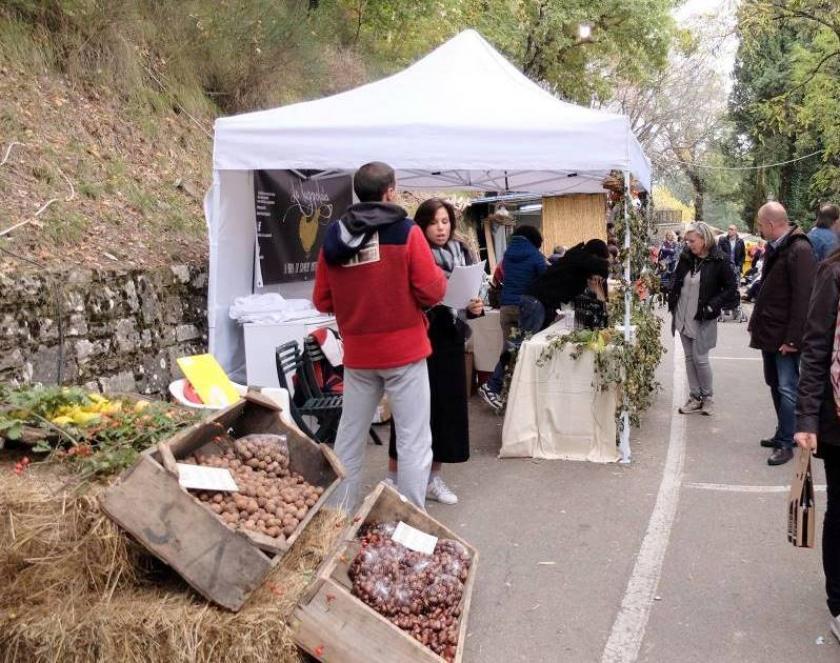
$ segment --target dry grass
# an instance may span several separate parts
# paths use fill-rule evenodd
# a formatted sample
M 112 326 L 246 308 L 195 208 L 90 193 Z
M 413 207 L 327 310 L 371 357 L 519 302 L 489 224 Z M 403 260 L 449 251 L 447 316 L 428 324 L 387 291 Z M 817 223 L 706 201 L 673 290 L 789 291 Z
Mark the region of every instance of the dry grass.
M 287 623 L 300 596 L 341 531 L 342 520 L 333 512 L 320 512 L 262 586 L 258 588 L 238 614 L 209 605 L 170 570 L 121 533 L 100 510 L 96 496 L 101 488 L 94 488 L 81 495 L 57 489 L 67 478 L 45 471 L 41 474 L 20 479 L 5 473 L 0 480 L 0 580 L 4 589 L 0 596 L 0 661 L 54 662 L 75 661 L 139 661 L 196 662 L 225 660 L 249 662 L 301 661 Z

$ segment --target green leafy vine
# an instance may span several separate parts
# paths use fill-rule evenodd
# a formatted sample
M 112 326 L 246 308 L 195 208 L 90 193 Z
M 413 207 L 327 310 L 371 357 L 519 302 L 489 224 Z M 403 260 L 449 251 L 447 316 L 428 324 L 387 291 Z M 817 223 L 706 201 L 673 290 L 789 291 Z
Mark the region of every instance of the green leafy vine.
M 622 208 L 615 216 L 615 228 L 620 247 L 620 258 L 622 262 L 629 256 L 631 277 L 629 281 L 624 278 L 623 270 L 617 286 L 611 288 L 609 300 L 609 319 L 615 324 L 623 324 L 625 312 L 625 295 L 630 294 L 631 325 L 635 328 L 634 339 L 626 341 L 622 332 L 614 328 L 599 330 L 578 330 L 570 333 L 551 337 L 548 345 L 537 360 L 538 365 L 544 365 L 556 352 L 572 346 L 571 358 L 577 359 L 585 352 L 593 352 L 595 372 L 592 385 L 597 391 L 616 386 L 620 392 L 616 413 L 616 420 L 621 422 L 621 414 L 626 406 L 632 426 L 639 426 L 641 414 L 650 407 L 660 386 L 655 375 L 664 351 L 660 338 L 663 321 L 656 313 L 655 306 L 662 298 L 660 283 L 650 263 L 648 245 L 654 231 L 654 226 L 648 215 L 635 207 L 631 199 L 627 198 L 628 217 L 626 221 Z M 624 248 L 624 238 L 628 228 L 630 232 L 630 249 Z

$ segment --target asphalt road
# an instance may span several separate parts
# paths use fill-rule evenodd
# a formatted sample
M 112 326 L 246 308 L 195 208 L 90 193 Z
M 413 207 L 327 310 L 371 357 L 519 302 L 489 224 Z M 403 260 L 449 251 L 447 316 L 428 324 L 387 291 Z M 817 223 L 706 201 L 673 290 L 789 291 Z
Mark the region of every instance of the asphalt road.
M 840 646 L 829 631 L 819 551 L 795 549 L 786 542 L 786 492 L 793 466 L 767 467 L 768 450 L 759 447 L 759 438 L 772 432 L 774 417 L 769 392 L 763 383 L 759 353 L 748 349 L 746 325 L 730 322 L 719 326 L 719 345 L 713 353 L 717 407 L 715 417 L 682 417 L 673 411 L 673 389 L 684 390 L 684 370 L 679 359 L 676 374 L 671 334 L 662 337 L 669 350 L 658 373 L 662 388 L 655 405 L 632 436 L 633 462 L 627 466 L 576 462 L 497 459 L 502 422 L 475 397 L 471 403 L 471 460 L 466 464 L 446 466 L 444 477 L 461 499 L 455 507 L 429 503 L 429 511 L 477 547 L 481 555 L 468 632 L 465 662 L 555 661 L 616 663 L 725 662 L 840 661 Z M 385 475 L 386 450 L 372 445 L 368 447 L 368 482 L 371 486 Z M 825 484 L 820 461 L 816 463 L 816 484 Z M 820 522 L 825 495 L 819 492 Z

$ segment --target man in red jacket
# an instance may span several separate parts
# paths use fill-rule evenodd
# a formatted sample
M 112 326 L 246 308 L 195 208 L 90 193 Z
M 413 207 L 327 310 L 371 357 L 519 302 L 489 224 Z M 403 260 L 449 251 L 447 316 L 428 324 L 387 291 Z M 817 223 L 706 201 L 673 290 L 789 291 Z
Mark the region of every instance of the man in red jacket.
M 387 393 L 394 414 L 399 461 L 397 482 L 400 492 L 423 509 L 431 464 L 430 397 L 426 359 L 431 353 L 423 310 L 442 301 L 447 282 L 442 271 L 435 263 L 425 237 L 403 209 L 392 202 L 397 194 L 394 170 L 384 163 L 374 162 L 360 167 L 354 178 L 354 189 L 360 202 L 349 207 L 339 221 L 329 226 L 318 262 L 313 299 L 318 310 L 335 314 L 344 344 L 344 406 L 334 449 L 348 472 L 337 497 L 349 511 L 358 501 L 367 432 L 383 393 Z

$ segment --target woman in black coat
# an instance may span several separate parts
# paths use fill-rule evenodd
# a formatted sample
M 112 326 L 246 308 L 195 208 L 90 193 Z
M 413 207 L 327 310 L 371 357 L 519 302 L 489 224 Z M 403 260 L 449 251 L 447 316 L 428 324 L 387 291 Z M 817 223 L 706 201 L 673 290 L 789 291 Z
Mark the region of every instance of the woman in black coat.
M 835 253 L 819 265 L 805 323 L 800 360 L 800 375 L 798 389 L 795 442 L 801 448 L 814 451 L 824 462 L 827 487 L 827 504 L 823 528 L 822 551 L 828 607 L 832 616 L 830 627 L 835 636 L 840 640 L 840 419 L 838 415 L 838 396 L 840 392 L 840 364 L 833 358 L 840 297 L 840 253 Z
M 468 327 L 463 319 L 483 316 L 483 302 L 474 298 L 464 310 L 457 311 L 441 304 L 427 310 L 428 332 L 433 354 L 427 358 L 431 400 L 431 422 L 433 461 L 426 497 L 447 504 L 457 504 L 457 496 L 444 481 L 441 475 L 442 463 L 465 463 L 469 457 L 468 399 L 464 358 L 466 338 Z M 436 263 L 449 279 L 455 267 L 472 265 L 475 261 L 468 248 L 454 237 L 456 219 L 454 207 L 449 203 L 437 198 L 432 198 L 419 205 L 413 221 L 423 230 Z M 392 422 L 389 449 L 389 481 L 396 484 L 397 456 L 395 428 Z
M 685 233 L 686 248 L 681 255 L 674 274 L 673 285 L 669 294 L 669 310 L 672 315 L 672 333 L 679 331 L 685 355 L 686 368 L 690 391 L 689 399 L 678 411 L 683 414 L 698 414 L 711 415 L 713 411 L 713 378 L 708 353 L 717 344 L 717 320 L 722 310 L 737 306 L 738 298 L 736 278 L 727 258 L 718 248 L 710 227 L 702 221 L 688 226 Z

